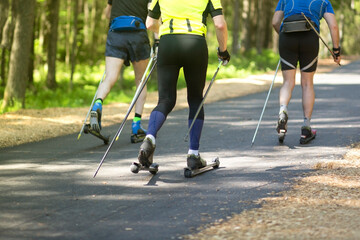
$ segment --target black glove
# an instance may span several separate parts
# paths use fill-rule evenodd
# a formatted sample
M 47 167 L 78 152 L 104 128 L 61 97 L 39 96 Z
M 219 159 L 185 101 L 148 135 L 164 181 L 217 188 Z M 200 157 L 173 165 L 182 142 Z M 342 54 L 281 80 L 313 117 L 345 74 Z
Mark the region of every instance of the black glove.
M 219 48 L 218 47 L 217 52 L 219 60 L 223 62 L 222 65 L 225 65 L 223 66 L 227 65 L 230 60 L 230 55 L 228 51 L 226 49 L 224 52 L 220 52 Z
M 159 43 L 161 41 L 158 39 L 154 39 L 153 49 L 153 53 L 156 55 L 157 55 Z
M 337 58 L 341 55 L 341 47 L 340 46 L 337 48 L 333 48 L 333 52 L 336 59 Z

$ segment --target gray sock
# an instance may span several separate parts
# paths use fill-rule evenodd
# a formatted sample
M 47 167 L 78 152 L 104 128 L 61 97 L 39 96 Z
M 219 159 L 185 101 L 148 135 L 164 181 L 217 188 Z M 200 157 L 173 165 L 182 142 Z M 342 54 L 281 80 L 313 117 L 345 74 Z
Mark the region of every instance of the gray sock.
M 280 114 L 283 112 L 287 113 L 288 109 L 287 111 L 287 105 L 280 105 L 279 115 Z
M 304 120 L 303 126 L 311 127 L 310 126 L 310 120 L 312 119 L 308 118 L 305 117 Z

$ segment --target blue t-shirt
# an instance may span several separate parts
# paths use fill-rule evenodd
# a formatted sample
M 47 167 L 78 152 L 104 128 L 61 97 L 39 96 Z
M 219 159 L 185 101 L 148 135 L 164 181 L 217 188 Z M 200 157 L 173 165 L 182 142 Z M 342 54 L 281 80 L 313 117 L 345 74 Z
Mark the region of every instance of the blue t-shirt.
M 304 13 L 306 17 L 310 18 L 313 22 L 315 22 L 317 26 L 314 27 L 319 31 L 320 21 L 323 17 L 324 13 L 333 13 L 334 15 L 334 11 L 332 6 L 329 0 L 279 0 L 278 4 L 275 10 L 276 11 L 283 11 L 284 13 L 284 19 L 292 15 Z

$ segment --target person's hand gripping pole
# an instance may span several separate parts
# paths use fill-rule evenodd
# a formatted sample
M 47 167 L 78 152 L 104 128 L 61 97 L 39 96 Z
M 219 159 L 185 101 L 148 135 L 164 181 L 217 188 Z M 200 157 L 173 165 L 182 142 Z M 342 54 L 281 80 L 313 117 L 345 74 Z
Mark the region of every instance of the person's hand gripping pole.
M 311 22 L 306 16 L 303 12 L 301 13 L 310 26 L 314 31 L 323 43 L 327 48 L 331 54 L 334 59 L 337 59 L 340 55 L 340 47 L 337 49 L 335 50 L 339 51 L 335 54 L 326 43 L 320 35 L 318 31 L 315 28 Z M 339 66 L 342 66 L 340 65 L 342 64 L 338 63 Z

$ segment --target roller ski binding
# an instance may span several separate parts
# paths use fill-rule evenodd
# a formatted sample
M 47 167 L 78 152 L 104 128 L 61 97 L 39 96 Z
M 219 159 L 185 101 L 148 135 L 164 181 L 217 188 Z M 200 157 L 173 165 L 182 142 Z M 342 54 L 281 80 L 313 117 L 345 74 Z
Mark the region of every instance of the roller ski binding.
M 101 127 L 101 117 L 102 107 L 100 103 L 95 103 L 90 113 L 90 124 L 86 124 L 84 128 L 84 132 L 85 134 L 89 133 L 98 138 L 104 141 L 104 144 L 108 144 L 109 142 L 109 136 L 104 136 L 100 133 Z
M 286 112 L 282 112 L 279 116 L 278 122 L 277 123 L 277 127 L 276 129 L 278 133 L 278 137 L 279 143 L 283 143 L 287 130 L 287 125 L 288 117 Z
M 187 156 L 187 168 L 184 168 L 184 176 L 187 178 L 191 178 L 195 176 L 210 170 L 212 169 L 216 169 L 219 167 L 220 163 L 219 158 L 217 157 L 214 159 L 213 159 L 211 164 L 207 164 L 206 161 L 199 156 L 196 156 L 193 154 Z
M 145 138 L 140 148 L 138 156 L 139 163 L 134 162 L 131 166 L 130 168 L 131 172 L 136 173 L 140 171 L 148 171 L 152 174 L 155 175 L 158 171 L 158 167 L 160 166 L 156 163 L 153 163 L 153 155 L 155 150 L 155 146 L 151 141 L 149 138 Z
M 307 126 L 303 126 L 301 129 L 301 133 L 300 144 L 306 144 L 308 143 L 316 137 L 316 130 L 312 129 L 312 128 Z
M 132 122 L 132 128 L 131 143 L 135 143 L 142 142 L 144 139 L 146 135 L 146 131 L 143 127 L 142 129 L 141 122 L 139 121 L 135 122 Z
M 84 133 L 87 134 L 89 133 L 94 136 L 102 140 L 103 140 L 104 144 L 108 145 L 109 141 L 110 136 L 104 136 L 99 132 L 93 129 L 92 129 L 90 124 L 86 124 L 84 127 Z

